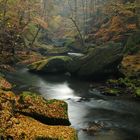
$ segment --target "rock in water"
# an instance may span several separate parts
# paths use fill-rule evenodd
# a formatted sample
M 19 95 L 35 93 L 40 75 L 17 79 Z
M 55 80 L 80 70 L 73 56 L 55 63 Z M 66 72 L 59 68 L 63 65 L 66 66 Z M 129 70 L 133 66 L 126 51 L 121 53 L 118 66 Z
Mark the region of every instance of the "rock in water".
M 112 44 L 108 44 L 104 47 L 98 47 L 90 51 L 87 55 L 80 58 L 78 58 L 71 63 L 71 66 L 69 66 L 69 70 L 70 72 L 75 74 L 81 77 L 100 78 L 102 78 L 99 76 L 110 75 L 116 73 L 118 70 L 118 65 L 120 64 L 123 57 L 122 52 L 123 48 L 121 44 L 119 43 L 110 43 Z
M 69 64 L 72 60 L 72 58 L 67 56 L 56 56 L 52 57 L 49 57 L 51 58 L 47 59 L 33 63 L 27 67 L 32 71 L 38 72 L 53 73 L 57 73 L 66 72 L 67 70 L 67 68 Z
M 80 77 L 101 78 L 100 76 L 109 75 L 116 73 L 118 70 L 118 65 L 120 64 L 123 57 L 122 52 L 123 48 L 121 44 L 119 43 L 108 43 L 108 44 L 104 46 L 91 49 L 87 55 L 78 57 L 60 56 L 51 57 L 51 58 L 33 63 L 27 67 L 32 71 L 39 72 L 52 73 L 71 72 L 69 73 L 74 74 Z

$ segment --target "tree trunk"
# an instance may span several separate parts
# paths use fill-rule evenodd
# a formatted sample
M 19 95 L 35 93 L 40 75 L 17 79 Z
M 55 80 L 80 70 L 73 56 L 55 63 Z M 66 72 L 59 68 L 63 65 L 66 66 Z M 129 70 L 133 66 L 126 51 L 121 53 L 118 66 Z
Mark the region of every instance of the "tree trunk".
M 38 27 L 38 29 L 30 45 L 30 47 L 33 47 L 34 43 L 35 42 L 38 35 L 41 29 L 41 27 Z
M 76 22 L 73 18 L 70 18 L 74 24 L 76 28 L 79 35 L 81 41 L 81 45 L 85 46 L 85 43 L 83 37 L 79 28 Z

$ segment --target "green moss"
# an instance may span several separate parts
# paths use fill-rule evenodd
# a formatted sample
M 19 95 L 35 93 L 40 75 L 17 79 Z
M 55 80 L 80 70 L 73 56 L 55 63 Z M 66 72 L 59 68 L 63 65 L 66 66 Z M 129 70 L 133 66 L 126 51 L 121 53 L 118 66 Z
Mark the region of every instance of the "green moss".
M 33 99 L 35 99 L 39 96 L 34 93 L 27 91 L 25 91 L 21 93 L 20 96 L 19 102 L 22 103 L 24 103 L 25 99 L 29 97 Z
M 59 100 L 53 99 L 51 100 L 47 100 L 46 104 L 47 103 L 48 104 L 52 104 L 57 101 Z
M 116 80 L 112 79 L 109 79 L 107 82 L 107 84 L 115 86 L 124 87 L 134 88 L 135 86 L 133 82 L 133 81 L 128 78 L 119 78 L 118 80 L 114 79 Z
M 117 84 L 118 82 L 118 80 L 113 79 L 109 79 L 108 81 L 107 79 L 107 84 Z
M 29 65 L 28 64 L 28 68 L 31 70 L 35 70 L 34 69 L 37 71 L 41 70 L 48 62 L 48 59 L 46 59 L 44 60 L 38 61 L 33 63 Z
M 140 97 L 140 87 L 139 89 L 140 85 L 140 79 L 132 79 L 125 77 L 127 78 L 120 78 L 117 80 L 115 80 L 111 79 L 107 81 L 108 87 L 106 91 L 105 92 L 105 93 L 115 95 L 122 93 L 126 93 L 126 94 L 130 93 L 135 96 Z
M 120 78 L 118 81 L 119 86 L 127 88 L 134 90 L 136 87 L 135 83 L 133 82 L 135 81 L 128 78 Z
M 67 103 L 65 102 L 64 102 L 59 105 L 59 106 L 63 108 L 64 110 L 64 114 L 67 115 L 68 107 Z
M 19 96 L 23 96 L 21 97 L 26 98 L 28 96 L 35 98 L 37 98 L 35 97 L 39 96 L 34 93 L 27 91 L 23 91 L 25 92 L 21 92 L 23 93 Z
M 140 97 L 140 87 L 136 88 L 135 92 L 136 96 Z
M 67 56 L 53 56 L 55 57 L 50 57 L 48 60 L 48 62 L 55 59 L 59 59 L 65 61 L 66 62 L 72 60 L 72 58 Z
M 104 92 L 110 95 L 116 95 L 120 94 L 120 90 L 115 88 L 109 88 Z
M 66 70 L 67 64 L 68 63 L 72 61 L 72 58 L 67 56 L 53 56 L 55 57 L 51 57 L 47 59 L 43 60 L 33 63 L 27 67 L 31 70 L 40 71 L 45 71 L 46 72 L 49 68 L 50 65 L 51 69 L 53 68 L 51 67 L 55 68 L 57 63 L 56 61 L 58 60 L 62 62 L 65 66 L 64 70 L 65 68 Z M 58 63 L 60 63 L 59 61 Z

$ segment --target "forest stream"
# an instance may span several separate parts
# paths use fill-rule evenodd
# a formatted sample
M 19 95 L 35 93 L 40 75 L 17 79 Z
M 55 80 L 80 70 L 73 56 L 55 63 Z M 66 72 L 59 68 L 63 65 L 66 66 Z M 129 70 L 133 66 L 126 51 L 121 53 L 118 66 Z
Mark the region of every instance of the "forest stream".
M 79 140 L 139 140 L 140 136 L 140 122 L 139 124 L 140 113 L 139 102 L 131 98 L 117 97 L 113 97 L 102 95 L 98 90 L 90 88 L 91 82 L 78 80 L 70 77 L 67 75 L 39 75 L 29 72 L 27 68 L 23 68 L 19 67 L 16 73 L 10 73 L 6 74 L 9 80 L 15 82 L 13 83 L 18 83 L 16 87 L 16 92 L 24 91 L 28 90 L 37 92 L 47 99 L 60 99 L 65 100 L 68 104 L 68 108 L 70 121 L 72 126 L 78 131 Z M 103 127 L 98 131 L 96 133 L 89 129 L 96 124 Z
M 0 0 L 0 140 L 140 140 L 140 0 Z

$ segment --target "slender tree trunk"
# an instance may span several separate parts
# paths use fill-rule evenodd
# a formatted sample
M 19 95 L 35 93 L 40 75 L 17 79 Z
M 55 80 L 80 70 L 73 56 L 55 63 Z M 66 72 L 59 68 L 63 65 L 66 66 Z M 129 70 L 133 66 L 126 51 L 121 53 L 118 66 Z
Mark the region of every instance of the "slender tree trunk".
M 83 19 L 83 35 L 84 37 L 82 38 L 85 38 L 85 28 L 86 24 L 85 20 L 86 22 L 85 17 L 85 0 L 82 0 L 82 7 Z
M 76 28 L 79 35 L 81 42 L 80 40 L 81 44 L 81 45 L 85 46 L 85 43 L 83 37 L 79 28 L 76 22 L 73 18 L 70 18 L 74 24 Z
M 38 27 L 38 29 L 30 45 L 30 47 L 33 47 L 34 43 L 35 43 L 36 39 L 37 38 L 39 33 L 41 29 L 41 27 Z
M 88 14 L 88 0 L 85 0 L 85 34 L 86 36 L 88 31 L 87 26 Z
M 77 14 L 78 10 L 77 12 L 78 6 L 78 2 L 79 1 L 75 0 L 75 21 L 78 21 L 78 17 L 76 16 L 78 16 Z

